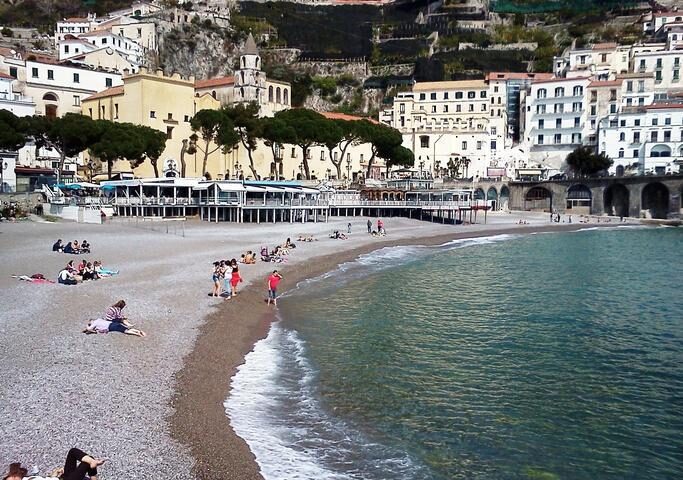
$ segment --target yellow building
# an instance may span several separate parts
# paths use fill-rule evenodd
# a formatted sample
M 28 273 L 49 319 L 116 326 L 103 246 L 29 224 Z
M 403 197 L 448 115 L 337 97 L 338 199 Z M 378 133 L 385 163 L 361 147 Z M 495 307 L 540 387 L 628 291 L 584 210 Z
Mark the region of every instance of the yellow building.
M 166 133 L 167 139 L 166 148 L 158 162 L 159 176 L 179 176 L 181 171 L 181 156 L 184 144 L 193 133 L 189 122 L 197 111 L 204 109 L 220 109 L 220 102 L 208 94 L 195 96 L 195 78 L 182 78 L 178 73 L 171 76 L 164 76 L 162 71 L 151 73 L 142 68 L 139 73 L 123 76 L 123 86 L 111 88 L 82 100 L 82 113 L 94 119 L 104 119 L 117 122 L 125 122 L 147 126 Z M 228 167 L 230 154 L 224 154 L 219 150 L 210 156 L 207 169 L 213 178 L 221 178 Z M 186 177 L 198 177 L 202 175 L 203 152 L 199 151 L 193 155 L 185 154 Z M 153 167 L 149 162 L 145 162 L 134 171 L 135 175 L 141 177 L 150 177 L 154 175 Z M 114 165 L 114 172 L 131 172 L 129 162 L 122 161 Z

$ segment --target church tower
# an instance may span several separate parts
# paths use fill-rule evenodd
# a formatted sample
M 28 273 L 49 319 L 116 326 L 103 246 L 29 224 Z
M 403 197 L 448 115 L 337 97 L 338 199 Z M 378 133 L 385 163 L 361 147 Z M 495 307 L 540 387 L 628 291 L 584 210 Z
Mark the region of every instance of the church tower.
M 234 96 L 235 102 L 240 103 L 256 102 L 261 106 L 264 100 L 266 85 L 266 77 L 265 73 L 261 71 L 261 60 L 257 46 L 251 33 L 250 32 L 239 60 L 239 69 L 235 72 L 234 85 Z

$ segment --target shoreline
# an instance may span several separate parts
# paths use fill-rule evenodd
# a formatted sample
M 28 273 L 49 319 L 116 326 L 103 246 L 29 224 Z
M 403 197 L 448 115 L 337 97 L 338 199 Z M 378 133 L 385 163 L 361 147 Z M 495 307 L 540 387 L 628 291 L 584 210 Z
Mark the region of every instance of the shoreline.
M 195 477 L 203 480 L 262 479 L 255 457 L 244 440 L 233 431 L 223 404 L 230 394 L 232 377 L 257 342 L 266 336 L 275 317 L 275 310 L 265 304 L 265 286 L 251 281 L 240 293 L 238 297 L 222 304 L 206 317 L 198 331 L 195 343 L 190 353 L 184 358 L 181 370 L 176 374 L 171 403 L 173 413 L 169 419 L 171 436 L 189 449 L 195 461 L 193 472 Z M 624 225 L 574 223 L 551 225 L 508 225 L 473 231 L 456 230 L 451 232 L 382 241 L 312 258 L 306 263 L 291 266 L 274 264 L 284 274 L 286 289 L 293 288 L 302 281 L 328 272 L 345 262 L 355 260 L 358 256 L 387 247 L 418 245 L 433 246 L 456 240 L 507 234 L 523 234 L 578 231 L 590 228 L 606 228 Z

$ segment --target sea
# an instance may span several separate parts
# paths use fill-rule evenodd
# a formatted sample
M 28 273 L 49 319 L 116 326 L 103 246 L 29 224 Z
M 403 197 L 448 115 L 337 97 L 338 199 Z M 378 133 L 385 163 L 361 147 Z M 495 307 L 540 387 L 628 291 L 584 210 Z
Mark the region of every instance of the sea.
M 591 228 L 575 232 L 504 235 L 448 242 L 442 245 L 385 248 L 361 257 L 321 276 L 301 282 L 281 299 L 277 320 L 232 378 L 232 393 L 225 405 L 233 428 L 250 446 L 266 480 L 411 479 L 660 480 L 683 479 L 683 228 L 627 227 Z

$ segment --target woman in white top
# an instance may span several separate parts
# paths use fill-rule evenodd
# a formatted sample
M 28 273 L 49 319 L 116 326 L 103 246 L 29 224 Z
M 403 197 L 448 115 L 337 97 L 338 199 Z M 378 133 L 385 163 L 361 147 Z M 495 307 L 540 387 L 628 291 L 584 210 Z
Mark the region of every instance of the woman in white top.
M 20 463 L 14 463 L 10 465 L 8 474 L 2 480 L 84 480 L 87 474 L 93 480 L 97 480 L 97 468 L 103 464 L 104 460 L 97 459 L 76 448 L 72 448 L 68 452 L 65 463 L 64 468 L 54 472 L 54 476 L 47 477 L 33 476 L 27 476 L 28 472 L 26 468 L 22 467 Z

